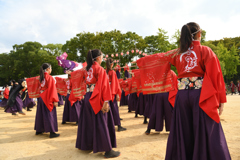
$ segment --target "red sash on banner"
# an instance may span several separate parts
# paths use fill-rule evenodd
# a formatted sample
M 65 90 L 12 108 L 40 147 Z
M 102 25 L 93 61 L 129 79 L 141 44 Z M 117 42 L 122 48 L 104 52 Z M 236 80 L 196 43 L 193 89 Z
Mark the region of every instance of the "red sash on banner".
M 164 53 L 159 53 L 151 56 L 147 56 L 137 60 L 137 65 L 139 66 L 140 70 L 140 74 L 142 89 L 143 94 L 152 94 L 159 93 L 168 92 L 174 89 L 173 86 L 173 78 L 170 71 L 170 64 L 167 57 L 164 56 Z
M 40 82 L 39 80 L 40 76 L 36 76 L 38 77 L 27 78 L 26 80 L 28 89 L 28 93 L 30 98 L 39 98 L 40 96 Z
M 66 96 L 67 94 L 67 92 L 66 79 L 58 77 L 55 77 L 56 81 L 56 85 L 57 91 L 60 95 L 62 95 Z

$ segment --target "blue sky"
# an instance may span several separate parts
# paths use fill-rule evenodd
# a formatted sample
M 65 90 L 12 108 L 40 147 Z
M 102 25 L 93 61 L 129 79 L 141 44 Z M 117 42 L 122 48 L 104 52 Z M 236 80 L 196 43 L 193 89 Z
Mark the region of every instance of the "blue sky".
M 59 43 L 64 44 L 78 33 L 83 32 L 90 32 L 109 31 L 114 29 L 121 30 L 123 34 L 128 31 L 132 31 L 143 37 L 156 34 L 159 27 L 168 32 L 167 36 L 171 37 L 177 29 L 181 29 L 183 25 L 189 22 L 197 22 L 207 33 L 206 40 L 218 40 L 227 37 L 236 37 L 240 36 L 240 10 L 239 8 L 240 4 L 239 0 L 178 0 L 149 0 L 145 1 L 141 0 L 58 0 L 0 0 L 0 53 L 9 52 L 14 44 L 22 44 L 27 41 L 36 41 L 42 44 L 54 43 Z

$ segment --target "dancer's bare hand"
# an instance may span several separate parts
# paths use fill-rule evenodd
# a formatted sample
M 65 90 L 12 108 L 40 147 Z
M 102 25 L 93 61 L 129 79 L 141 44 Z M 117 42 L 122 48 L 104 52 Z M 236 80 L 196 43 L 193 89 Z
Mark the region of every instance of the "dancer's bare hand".
M 220 105 L 218 109 L 219 109 L 219 115 L 221 115 L 223 111 L 224 105 L 224 103 L 220 103 Z
M 108 102 L 104 102 L 103 106 L 101 110 L 104 114 L 105 113 L 109 111 L 109 106 Z
M 120 101 L 119 95 L 116 96 L 116 101 Z
M 58 102 L 54 102 L 53 105 L 56 107 L 58 107 Z

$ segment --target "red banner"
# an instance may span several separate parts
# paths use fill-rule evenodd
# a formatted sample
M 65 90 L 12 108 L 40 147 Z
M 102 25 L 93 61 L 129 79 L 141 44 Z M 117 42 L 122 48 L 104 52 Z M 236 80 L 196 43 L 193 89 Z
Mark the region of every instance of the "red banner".
M 66 80 L 68 80 L 63 78 L 57 77 L 55 77 L 56 81 L 56 85 L 57 91 L 60 95 L 62 95 L 66 96 L 67 95 L 67 91 Z
M 85 68 L 82 69 L 78 70 L 77 70 L 71 73 L 72 90 L 74 97 L 82 98 L 86 93 L 86 83 L 84 81 L 84 74 Z
M 164 56 L 164 53 L 159 53 L 153 55 L 144 57 L 138 60 L 137 63 L 140 69 L 140 74 L 142 89 L 143 94 L 152 94 L 159 93 L 168 92 L 174 89 L 173 86 L 173 78 L 170 71 L 170 64 L 167 57 Z
M 28 93 L 30 98 L 39 98 L 40 96 L 40 83 L 39 78 L 40 78 L 38 75 L 37 77 L 27 78 L 26 80 L 28 89 Z

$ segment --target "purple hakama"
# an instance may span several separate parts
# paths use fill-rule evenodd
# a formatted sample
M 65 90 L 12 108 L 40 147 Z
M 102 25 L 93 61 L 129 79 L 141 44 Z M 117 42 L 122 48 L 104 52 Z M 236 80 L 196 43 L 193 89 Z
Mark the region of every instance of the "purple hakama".
M 120 106 L 128 105 L 129 95 L 129 93 L 126 97 L 125 94 L 124 90 L 122 90 L 122 93 L 120 102 Z
M 23 102 L 23 106 L 25 109 L 25 107 L 29 108 L 33 108 L 36 104 L 33 100 L 33 98 L 29 98 L 29 95 L 27 91 L 26 93 L 26 97 Z
M 76 148 L 78 148 L 82 150 L 93 150 L 94 153 L 99 152 L 103 152 L 110 151 L 113 149 L 111 148 L 116 148 L 116 139 L 114 122 L 111 111 L 108 112 L 103 114 L 102 111 L 98 112 L 95 116 L 95 114 L 90 103 L 89 104 L 89 100 L 92 94 L 91 92 L 87 92 L 85 96 L 81 109 L 80 115 L 78 123 L 78 131 L 77 135 Z
M 145 117 L 150 118 L 150 116 L 152 112 L 152 107 L 155 95 L 156 94 L 147 94 L 149 95 L 144 95 L 145 102 L 145 106 L 144 115 Z
M 176 159 L 187 160 L 191 159 L 196 160 L 229 160 L 231 159 L 227 145 L 224 133 L 220 122 L 218 123 L 211 119 L 199 106 L 199 101 L 201 89 L 196 89 L 194 90 L 182 90 L 178 91 L 176 98 L 175 105 L 173 111 L 172 123 L 171 125 L 170 134 L 168 139 L 166 155 L 165 159 L 168 160 Z
M 5 110 L 6 113 L 11 113 L 22 112 L 23 103 L 21 98 L 20 97 L 19 93 L 16 97 L 16 100 L 13 106 L 11 107 L 7 105 L 6 109 Z
M 126 70 L 125 71 L 124 77 L 125 75 L 124 79 L 126 76 L 126 78 L 130 78 L 129 72 Z
M 136 110 L 136 106 L 137 104 L 138 98 L 136 93 L 131 93 L 129 96 L 128 106 L 128 110 L 131 111 L 135 111 Z
M 114 120 L 114 124 L 117 125 L 121 125 L 119 113 L 118 102 L 117 104 L 116 97 L 113 102 L 111 101 L 109 101 L 109 105 L 111 108 L 112 115 Z
M 37 99 L 38 101 L 37 105 L 37 109 L 35 121 L 35 125 L 34 130 L 36 130 L 36 132 L 57 132 L 58 130 L 57 115 L 56 111 L 56 107 L 53 107 L 53 110 L 50 112 L 46 105 L 44 103 L 41 97 Z
M 140 93 L 137 101 L 135 113 L 137 116 L 137 114 L 142 115 L 144 114 L 145 106 L 143 93 Z
M 63 105 L 63 99 L 62 94 L 61 96 L 58 92 L 58 99 L 59 97 L 58 106 Z
M 7 101 L 9 100 L 4 98 L 0 103 L 0 107 L 4 107 L 7 106 Z
M 62 122 L 78 122 L 78 121 L 80 114 L 81 105 L 81 101 L 76 101 L 73 105 L 72 107 L 71 104 L 69 100 L 68 101 L 70 94 L 67 94 L 65 102 L 63 115 Z
M 121 77 L 120 73 L 117 69 L 116 74 L 118 79 L 122 78 Z
M 165 127 L 166 131 L 170 131 L 171 121 L 173 108 L 170 103 L 169 104 L 168 97 L 169 93 L 159 93 L 157 94 L 156 94 L 153 102 L 152 109 L 150 116 L 149 124 L 148 125 L 148 129 L 155 129 L 155 131 L 161 131 L 163 130 L 164 118 L 165 120 Z

